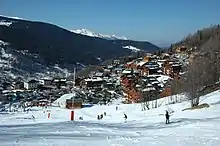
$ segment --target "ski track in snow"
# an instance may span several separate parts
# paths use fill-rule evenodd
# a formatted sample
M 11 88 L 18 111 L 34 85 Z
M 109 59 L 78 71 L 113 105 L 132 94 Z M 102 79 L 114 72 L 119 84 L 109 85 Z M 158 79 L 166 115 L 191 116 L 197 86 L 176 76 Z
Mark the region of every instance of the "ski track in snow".
M 75 121 L 69 121 L 69 117 L 70 110 L 60 109 L 53 107 L 47 109 L 51 114 L 51 119 L 47 119 L 47 111 L 44 109 L 36 109 L 28 113 L 8 113 L 6 114 L 0 113 L 0 145 L 8 146 L 12 145 L 17 146 L 25 145 L 48 146 L 62 145 L 63 146 L 76 145 L 89 146 L 93 145 L 124 146 L 144 146 L 148 145 L 159 146 L 173 145 L 178 146 L 199 146 L 203 145 L 208 146 L 218 146 L 220 143 L 220 107 L 219 100 L 220 93 L 219 90 L 201 98 L 202 102 L 211 104 L 210 108 L 190 111 L 181 111 L 189 105 L 186 102 L 165 106 L 166 100 L 161 107 L 147 111 L 140 111 L 140 104 L 124 105 L 119 105 L 119 110 L 115 111 L 115 105 L 105 106 L 96 106 L 89 108 L 75 110 Z M 162 115 L 167 108 L 170 108 L 175 111 L 171 117 L 171 123 L 166 126 L 164 116 Z M 100 121 L 96 120 L 96 115 L 102 113 L 103 111 L 107 111 L 107 116 Z M 128 114 L 128 119 L 126 123 L 123 118 L 123 113 Z M 79 116 L 83 116 L 84 120 L 79 122 L 78 118 Z M 36 117 L 35 120 L 30 118 L 33 113 Z

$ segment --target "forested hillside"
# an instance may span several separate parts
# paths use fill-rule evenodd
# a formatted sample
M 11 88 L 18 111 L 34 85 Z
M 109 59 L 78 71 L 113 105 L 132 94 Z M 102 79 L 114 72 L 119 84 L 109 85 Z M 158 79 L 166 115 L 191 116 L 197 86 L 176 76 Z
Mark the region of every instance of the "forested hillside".
M 186 38 L 179 42 L 172 45 L 169 51 L 170 51 L 174 52 L 176 48 L 183 46 L 185 46 L 188 50 L 190 62 L 186 73 L 181 80 L 176 83 L 174 83 L 175 87 L 173 86 L 177 92 L 186 92 L 190 93 L 190 97 L 194 100 L 192 100 L 192 105 L 197 105 L 199 101 L 198 97 L 216 88 L 219 88 L 220 70 L 220 25 L 216 25 L 209 28 L 205 28 L 197 31 L 195 34 L 187 36 Z

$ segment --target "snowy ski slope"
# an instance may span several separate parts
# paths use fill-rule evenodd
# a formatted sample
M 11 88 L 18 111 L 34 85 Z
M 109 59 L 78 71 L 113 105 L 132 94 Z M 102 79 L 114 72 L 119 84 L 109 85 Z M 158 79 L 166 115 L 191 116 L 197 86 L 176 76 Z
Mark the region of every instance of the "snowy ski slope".
M 70 121 L 70 110 L 55 107 L 51 107 L 47 109 L 38 108 L 36 107 L 27 113 L 20 112 L 14 113 L 0 113 L 0 145 L 5 146 L 18 145 L 54 146 L 78 146 L 89 146 L 93 145 L 108 146 L 171 146 L 199 146 L 203 145 L 208 146 L 220 146 L 220 91 L 216 91 L 201 98 L 201 103 L 208 103 L 211 107 L 198 110 L 181 111 L 190 106 L 189 102 L 185 101 L 181 103 L 166 105 L 171 101 L 170 97 L 165 98 L 158 100 L 159 108 L 152 109 L 148 111 L 141 111 L 141 104 L 131 104 L 127 105 L 123 104 L 118 105 L 119 109 L 116 112 L 116 105 L 102 106 L 92 106 L 94 107 L 75 110 L 75 121 Z M 166 125 L 164 114 L 167 109 L 173 112 L 170 120 L 170 124 Z M 106 111 L 107 115 L 101 120 L 97 120 L 97 114 L 101 114 Z M 123 117 L 124 112 L 129 116 L 126 123 Z M 50 119 L 47 118 L 48 112 L 51 113 Z M 179 95 L 179 99 L 186 98 L 182 95 Z M 78 120 L 80 116 L 83 116 L 83 121 Z M 36 119 L 31 119 L 33 114 Z

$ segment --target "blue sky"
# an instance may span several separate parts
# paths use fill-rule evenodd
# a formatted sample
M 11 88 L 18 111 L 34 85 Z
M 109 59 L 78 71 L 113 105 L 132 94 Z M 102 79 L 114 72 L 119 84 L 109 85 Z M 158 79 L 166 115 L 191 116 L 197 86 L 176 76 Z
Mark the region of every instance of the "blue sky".
M 126 36 L 135 40 L 146 40 L 158 44 L 165 44 L 177 41 L 190 33 L 195 32 L 197 29 L 210 26 L 212 24 L 220 24 L 220 0 L 0 0 L 0 14 L 10 16 L 16 16 L 27 19 L 43 21 L 52 23 L 68 29 L 86 28 L 93 31 L 105 34 L 113 34 Z

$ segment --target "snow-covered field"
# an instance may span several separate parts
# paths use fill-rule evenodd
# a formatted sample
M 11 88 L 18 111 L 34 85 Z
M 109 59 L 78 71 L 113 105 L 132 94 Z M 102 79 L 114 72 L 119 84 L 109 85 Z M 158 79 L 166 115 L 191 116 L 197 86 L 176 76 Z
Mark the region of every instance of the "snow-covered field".
M 158 100 L 159 108 L 148 110 L 150 111 L 141 111 L 141 104 L 132 104 L 128 105 L 122 104 L 117 106 L 120 108 L 116 111 L 116 105 L 104 106 L 92 106 L 94 107 L 75 110 L 75 121 L 70 121 L 70 110 L 52 107 L 46 109 L 38 108 L 32 108 L 32 110 L 27 113 L 22 112 L 12 113 L 0 113 L 0 144 L 5 146 L 10 145 L 34 145 L 38 146 L 42 145 L 49 146 L 61 145 L 80 146 L 91 146 L 95 145 L 106 146 L 155 146 L 199 146 L 203 145 L 210 146 L 220 146 L 220 91 L 216 91 L 201 98 L 201 103 L 208 103 L 211 107 L 198 110 L 181 111 L 190 106 L 189 102 L 184 102 L 175 104 L 167 105 L 171 97 Z M 164 114 L 166 109 L 173 111 L 170 124 L 166 125 Z M 102 114 L 106 111 L 107 115 L 101 120 L 96 120 L 98 114 Z M 126 123 L 123 117 L 124 112 L 129 116 Z M 80 116 L 83 116 L 83 121 L 78 120 Z M 48 119 L 48 113 L 52 116 Z M 32 120 L 32 114 L 36 118 Z M 184 98 L 184 96 L 179 96 L 179 98 Z

